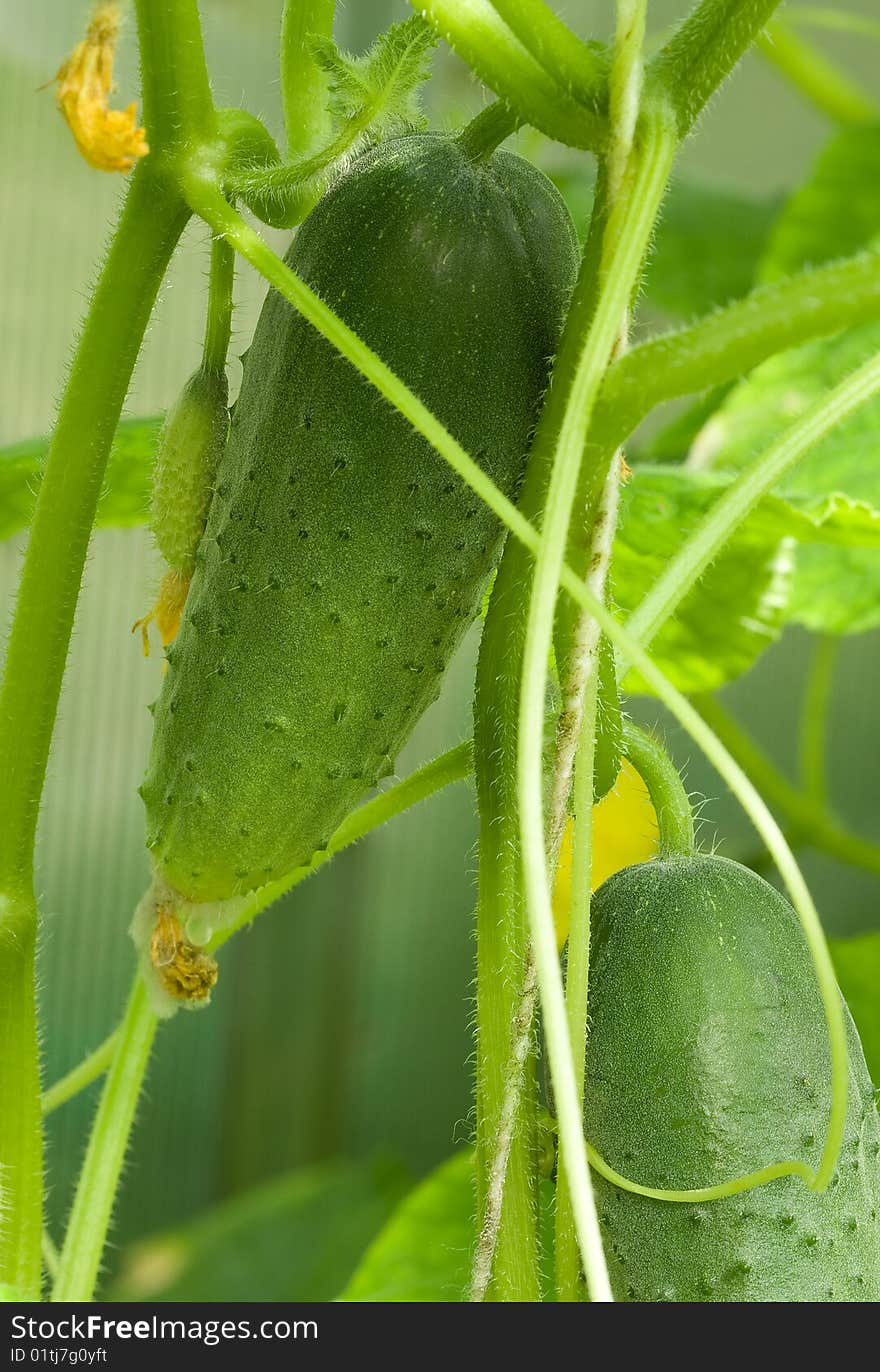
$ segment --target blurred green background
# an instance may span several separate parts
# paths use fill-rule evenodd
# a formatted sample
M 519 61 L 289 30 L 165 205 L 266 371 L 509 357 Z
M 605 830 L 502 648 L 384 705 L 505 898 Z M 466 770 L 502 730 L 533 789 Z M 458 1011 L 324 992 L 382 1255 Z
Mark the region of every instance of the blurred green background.
M 116 1245 L 187 1219 L 215 1202 L 303 1164 L 329 1158 L 389 1156 L 420 1175 L 469 1136 L 475 820 L 470 789 L 462 785 L 358 848 L 270 913 L 223 954 L 220 983 L 209 1013 L 180 1015 L 160 1033 L 115 1228 Z M 40 966 L 44 1072 L 50 1082 L 101 1040 L 118 1018 L 133 964 L 125 929 L 148 876 L 137 787 L 149 741 L 148 702 L 158 691 L 159 661 L 144 662 L 129 627 L 150 603 L 159 571 L 144 531 L 105 531 L 94 536 L 40 826 L 39 865 L 44 920 Z M 69 0 L 30 0 L 0 13 L 0 261 L 4 364 L 0 378 L 0 443 L 47 431 L 64 377 L 70 345 L 121 191 L 120 179 L 93 172 L 77 157 L 45 84 L 80 34 L 88 6 Z M 682 159 L 687 174 L 754 196 L 778 195 L 798 183 L 830 129 L 761 58 L 752 56 L 716 101 Z M 880 654 L 877 635 L 846 640 L 839 658 L 832 725 L 831 791 L 842 815 L 860 832 L 880 838 L 874 709 Z M 191 228 L 162 294 L 126 410 L 148 415 L 165 408 L 198 358 L 203 318 L 207 235 Z M 246 105 L 280 133 L 275 53 L 281 0 L 202 0 L 209 60 L 220 102 Z M 791 633 L 726 695 L 778 760 L 790 767 L 796 747 L 798 701 L 810 644 L 805 634 Z M 877 881 L 805 852 L 804 863 L 830 930 L 848 932 L 877 924 Z M 468 734 L 474 637 L 459 657 L 446 689 L 399 763 L 401 773 Z M 49 1130 L 50 1228 L 57 1236 L 69 1202 L 95 1089 L 54 1116 Z M 731 854 L 748 842 L 748 829 L 717 781 L 664 722 L 692 790 L 707 798 L 703 816 L 707 841 L 716 829 Z M 486 98 L 459 62 L 443 52 L 428 97 L 436 123 L 454 124 Z M 339 6 L 338 38 L 355 49 L 388 22 L 409 12 L 402 0 L 349 0 Z M 235 324 L 236 352 L 246 348 L 264 289 L 247 267 L 239 275 Z M 571 1 L 557 8 L 584 34 L 606 35 L 612 18 L 611 0 Z M 820 43 L 871 83 L 880 47 L 823 34 Z M 21 549 L 0 543 L 0 594 L 7 623 Z M 129 32 L 117 69 L 121 100 L 137 90 L 133 33 Z M 660 29 L 688 7 L 654 0 L 651 26 Z M 847 0 L 850 9 L 876 15 L 876 0 Z

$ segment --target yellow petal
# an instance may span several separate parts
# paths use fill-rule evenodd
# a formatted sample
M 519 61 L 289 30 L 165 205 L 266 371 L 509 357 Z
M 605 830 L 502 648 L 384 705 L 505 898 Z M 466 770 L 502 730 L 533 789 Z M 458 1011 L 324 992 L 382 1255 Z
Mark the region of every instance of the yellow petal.
M 592 863 L 591 886 L 594 891 L 612 874 L 624 867 L 649 860 L 655 856 L 658 844 L 656 818 L 645 783 L 632 765 L 624 758 L 615 787 L 593 809 Z M 568 937 L 570 921 L 572 846 L 572 821 L 568 820 L 564 829 L 553 895 L 553 905 L 558 947 L 562 949 Z
M 149 152 L 144 129 L 137 124 L 135 103 L 131 103 L 123 110 L 108 109 L 107 101 L 113 86 L 113 64 L 120 23 L 119 9 L 116 4 L 99 3 L 95 8 L 85 39 L 76 46 L 57 73 L 56 102 L 70 128 L 79 151 L 91 166 L 104 171 L 128 171 L 137 159 Z

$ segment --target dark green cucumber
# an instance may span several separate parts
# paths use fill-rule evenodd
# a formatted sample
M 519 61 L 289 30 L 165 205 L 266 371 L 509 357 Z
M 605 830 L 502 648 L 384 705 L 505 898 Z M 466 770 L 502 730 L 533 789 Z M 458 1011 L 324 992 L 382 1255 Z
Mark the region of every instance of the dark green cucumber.
M 753 872 L 720 857 L 701 856 L 654 862 L 622 870 L 606 882 L 595 897 L 585 1124 L 587 1136 L 616 1170 L 646 1186 L 688 1190 L 721 1183 L 780 1160 L 799 1159 L 817 1165 L 827 1121 L 830 1071 L 826 1029 L 814 972 L 796 916 L 786 900 Z M 670 1203 L 630 1194 L 597 1177 L 597 1198 L 616 1298 L 640 1302 L 872 1302 L 880 1297 L 880 1132 L 874 1094 L 858 1038 L 850 1020 L 850 1101 L 845 1144 L 837 1173 L 825 1195 L 814 1194 L 798 1178 L 786 1177 L 745 1193 L 705 1204 Z
M 497 521 L 426 443 L 279 295 L 268 296 L 250 350 L 179 636 L 168 652 L 168 670 L 155 713 L 154 748 L 144 787 L 149 844 L 161 877 L 189 901 L 214 901 L 239 895 L 308 861 L 367 790 L 393 769 L 398 751 L 438 689 L 449 659 L 475 615 L 503 538 Z M 456 141 L 440 135 L 414 135 L 389 142 L 363 156 L 307 217 L 287 258 L 292 266 L 418 394 L 509 496 L 515 496 L 576 267 L 576 234 L 555 188 L 526 161 L 504 152 L 473 161 Z

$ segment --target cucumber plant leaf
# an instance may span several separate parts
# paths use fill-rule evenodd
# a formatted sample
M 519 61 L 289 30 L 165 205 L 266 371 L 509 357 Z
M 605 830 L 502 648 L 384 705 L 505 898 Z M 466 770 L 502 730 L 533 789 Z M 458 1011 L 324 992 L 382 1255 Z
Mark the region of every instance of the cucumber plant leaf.
M 468 1285 L 474 1240 L 475 1219 L 474 1158 L 470 1150 L 452 1156 L 409 1194 L 369 1248 L 339 1299 L 351 1302 L 425 1302 L 448 1303 L 462 1301 Z
M 122 420 L 115 436 L 96 522 L 98 527 L 142 525 L 147 521 L 149 511 L 150 485 L 153 458 L 162 421 L 160 417 Z M 0 540 L 8 538 L 27 525 L 30 520 L 48 447 L 48 438 L 26 440 L 0 450 Z
M 651 655 L 683 692 L 712 690 L 745 671 L 779 634 L 787 620 L 793 570 L 803 551 L 813 551 L 812 545 L 830 545 L 849 556 L 880 557 L 880 514 L 871 501 L 859 502 L 842 495 L 819 496 L 808 493 L 803 496 L 769 497 L 751 514 L 650 645 Z M 633 610 L 732 478 L 730 473 L 702 472 L 687 468 L 639 464 L 624 489 L 611 574 L 612 591 L 618 606 L 625 614 Z M 626 684 L 632 690 L 647 689 L 634 673 Z
M 829 340 L 820 340 L 770 359 L 733 390 L 699 435 L 694 452 L 717 469 L 733 473 L 743 467 L 831 388 L 880 349 L 880 324 L 869 324 Z M 800 547 L 788 611 L 789 619 L 819 632 L 858 633 L 880 623 L 880 552 L 860 546 L 854 525 L 846 547 Z M 830 501 L 880 511 L 880 464 L 877 460 L 880 398 L 873 398 L 860 407 L 813 448 L 782 480 L 777 492 L 809 514 L 823 511 Z
M 770 234 L 760 273 L 762 280 L 768 280 L 859 251 L 880 234 L 880 128 L 879 124 L 849 126 L 837 133 L 823 149 L 807 182 L 790 197 Z
M 856 251 L 880 236 L 880 126 L 857 125 L 839 132 L 822 151 L 809 181 L 789 199 L 771 234 L 759 275 L 766 281 Z M 831 339 L 816 341 L 769 360 L 731 391 L 697 437 L 694 452 L 704 461 L 726 470 L 738 470 L 846 375 L 880 350 L 880 325 L 870 323 Z M 858 633 L 880 624 L 880 553 L 850 542 L 850 547 L 798 547 L 787 618 L 817 632 Z M 880 464 L 876 463 L 880 399 L 868 401 L 805 456 L 780 484 L 780 495 L 817 508 L 832 497 L 863 503 L 880 511 Z
M 363 1250 L 387 1220 L 411 1183 L 406 1171 L 389 1162 L 356 1165 L 340 1162 L 304 1168 L 219 1205 L 183 1227 L 141 1241 L 127 1250 L 111 1299 L 125 1301 L 330 1301 L 351 1275 Z

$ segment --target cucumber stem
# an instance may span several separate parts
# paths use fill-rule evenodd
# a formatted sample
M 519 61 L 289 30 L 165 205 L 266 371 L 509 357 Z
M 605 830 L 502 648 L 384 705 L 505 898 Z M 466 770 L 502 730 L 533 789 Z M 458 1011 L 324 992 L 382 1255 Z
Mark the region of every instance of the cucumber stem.
M 202 366 L 205 372 L 221 373 L 225 371 L 232 326 L 235 252 L 223 238 L 213 238 L 211 246 L 208 297 Z
M 457 136 L 457 143 L 472 162 L 486 162 L 501 144 L 523 124 L 522 118 L 501 100 L 496 100 L 485 108 L 468 123 Z
M 661 859 L 693 856 L 695 849 L 695 836 L 693 814 L 689 798 L 677 769 L 658 739 L 626 718 L 623 725 L 623 753 L 646 783 L 653 808 L 656 814 L 660 841 L 659 852 Z

